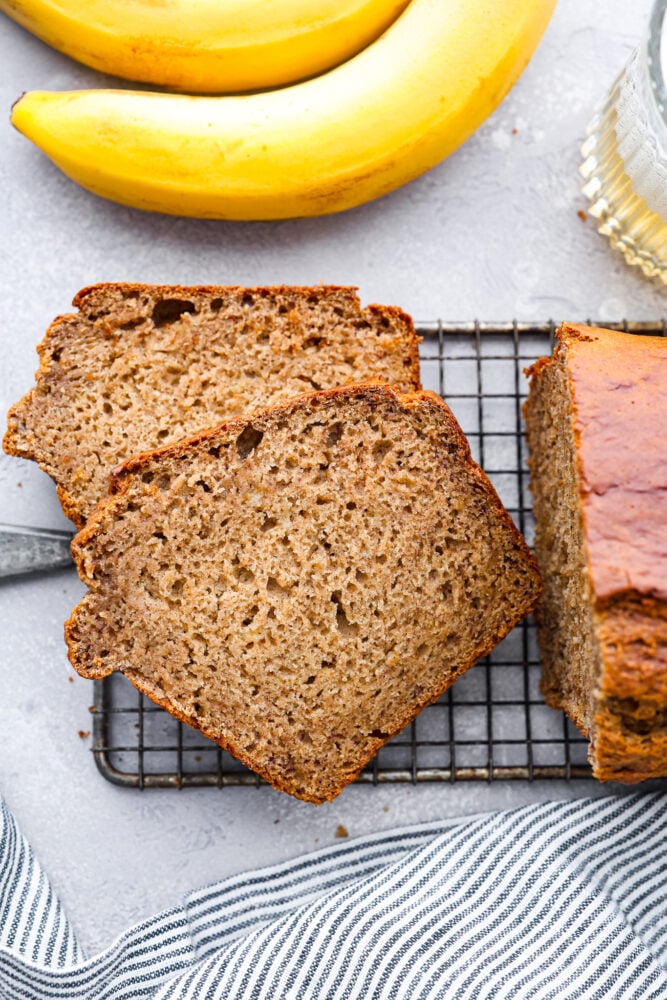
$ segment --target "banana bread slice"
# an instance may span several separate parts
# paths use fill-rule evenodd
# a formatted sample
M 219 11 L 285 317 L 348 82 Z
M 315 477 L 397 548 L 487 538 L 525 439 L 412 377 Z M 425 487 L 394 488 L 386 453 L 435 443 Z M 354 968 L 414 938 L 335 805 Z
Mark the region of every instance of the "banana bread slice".
M 332 798 L 351 781 L 379 748 L 495 644 L 533 607 L 541 591 L 538 567 L 484 473 L 472 461 L 468 444 L 447 406 L 432 393 L 401 394 L 390 387 L 369 383 L 310 395 L 227 422 L 188 441 L 132 459 L 113 473 L 113 495 L 101 503 L 72 545 L 79 572 L 89 591 L 65 625 L 70 658 L 79 674 L 93 679 L 121 670 L 139 690 L 181 720 L 199 729 L 280 789 L 315 803 Z
M 10 412 L 4 448 L 8 453 L 35 460 L 55 480 L 64 512 L 81 528 L 99 499 L 108 494 L 110 468 L 129 457 L 177 441 L 234 416 L 317 389 L 359 382 L 376 376 L 406 391 L 420 389 L 418 346 L 411 318 L 396 307 L 372 306 L 362 309 L 355 288 L 333 287 L 287 288 L 196 287 L 103 284 L 84 289 L 73 300 L 78 312 L 55 319 L 38 348 L 41 362 L 36 385 Z
M 541 359 L 532 367 L 530 393 L 525 405 L 536 528 L 536 552 L 544 580 L 544 597 L 538 613 L 538 634 L 543 666 L 542 691 L 551 707 L 564 709 L 590 740 L 590 759 L 597 778 L 632 783 L 651 777 L 667 776 L 667 413 L 667 340 L 564 324 L 552 357 Z

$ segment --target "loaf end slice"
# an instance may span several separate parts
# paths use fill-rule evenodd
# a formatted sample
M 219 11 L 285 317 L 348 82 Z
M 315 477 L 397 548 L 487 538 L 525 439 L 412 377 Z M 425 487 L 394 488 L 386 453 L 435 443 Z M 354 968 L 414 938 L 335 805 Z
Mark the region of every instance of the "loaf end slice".
M 474 464 L 466 441 L 447 406 L 432 393 L 403 394 L 386 386 L 367 384 L 316 393 L 225 423 L 188 441 L 130 460 L 114 474 L 114 495 L 100 505 L 73 544 L 74 559 L 89 591 L 65 626 L 70 658 L 78 673 L 94 679 L 120 670 L 149 698 L 220 744 L 279 789 L 315 803 L 333 798 L 355 777 L 379 748 L 504 636 L 535 605 L 541 589 L 536 563 L 483 472 Z
M 99 499 L 108 495 L 110 468 L 135 454 L 169 444 L 227 419 L 310 391 L 359 382 L 375 377 L 408 391 L 420 388 L 418 346 L 411 319 L 398 308 L 381 306 L 362 308 L 355 288 L 333 287 L 281 287 L 263 288 L 158 286 L 104 283 L 83 290 L 73 300 L 78 312 L 55 319 L 38 348 L 41 363 L 34 388 L 10 410 L 4 444 L 5 452 L 35 460 L 55 481 L 63 510 L 81 528 Z
M 660 429 L 667 426 L 667 340 L 564 324 L 552 357 L 541 359 L 531 370 L 531 387 L 525 408 L 536 527 L 535 549 L 544 580 L 544 596 L 538 611 L 538 635 L 543 667 L 542 690 L 549 705 L 564 709 L 590 741 L 589 756 L 596 778 L 631 783 L 667 775 L 667 450 Z

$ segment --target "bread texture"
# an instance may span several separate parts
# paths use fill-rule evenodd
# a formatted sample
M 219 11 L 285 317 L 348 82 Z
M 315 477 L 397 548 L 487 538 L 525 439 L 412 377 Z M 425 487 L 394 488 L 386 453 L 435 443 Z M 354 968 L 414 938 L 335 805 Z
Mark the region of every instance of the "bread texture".
M 402 394 L 391 387 L 370 383 L 315 393 L 226 422 L 189 440 L 130 460 L 113 473 L 113 495 L 100 505 L 73 543 L 73 555 L 89 591 L 65 625 L 71 663 L 82 676 L 95 679 L 120 670 L 149 698 L 220 744 L 279 789 L 318 804 L 337 795 L 379 749 L 501 639 L 535 605 L 541 589 L 537 565 L 482 470 L 473 463 L 467 443 L 447 405 L 430 392 Z
M 398 308 L 373 305 L 362 309 L 355 289 L 334 287 L 289 288 L 198 287 L 103 284 L 81 290 L 73 301 L 78 312 L 55 319 L 38 348 L 41 362 L 34 388 L 10 411 L 3 449 L 10 454 L 35 460 L 55 481 L 63 510 L 81 528 L 100 499 L 108 494 L 110 468 L 129 457 L 182 439 L 228 418 L 283 401 L 304 392 L 364 381 L 376 377 L 407 391 L 420 389 L 418 343 L 411 319 Z
M 667 417 L 667 340 L 564 324 L 552 357 L 540 359 L 531 370 L 530 394 L 525 405 L 536 528 L 535 549 L 544 580 L 544 595 L 538 614 L 538 633 L 543 669 L 542 690 L 549 705 L 565 710 L 590 741 L 589 756 L 596 778 L 629 783 L 667 775 Z

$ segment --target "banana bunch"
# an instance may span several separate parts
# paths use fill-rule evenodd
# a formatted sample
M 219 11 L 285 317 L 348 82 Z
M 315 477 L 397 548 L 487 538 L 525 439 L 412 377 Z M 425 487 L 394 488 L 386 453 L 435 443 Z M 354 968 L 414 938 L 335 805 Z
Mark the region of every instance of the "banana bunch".
M 326 214 L 353 207 L 388 192 L 428 170 L 459 146 L 500 103 L 528 62 L 548 22 L 557 0 L 412 0 L 383 34 L 345 62 L 304 82 L 260 93 L 215 97 L 113 90 L 27 93 L 14 105 L 11 121 L 68 175 L 88 190 L 116 202 L 151 211 L 205 218 L 262 220 Z M 42 0 L 0 0 L 0 6 L 36 11 Z M 295 8 L 299 0 L 281 0 L 281 4 Z M 256 45 L 262 37 L 258 20 Z M 339 10 L 353 4 L 338 2 Z

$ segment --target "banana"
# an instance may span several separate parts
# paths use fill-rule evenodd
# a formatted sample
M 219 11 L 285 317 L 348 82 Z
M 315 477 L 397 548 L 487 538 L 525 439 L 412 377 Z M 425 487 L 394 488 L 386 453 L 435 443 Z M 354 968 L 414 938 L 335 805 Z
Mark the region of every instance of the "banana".
M 212 93 L 262 89 L 293 82 L 329 69 L 365 47 L 395 20 L 409 0 L 159 0 L 0 0 L 0 10 L 56 49 L 104 73 L 180 90 Z
M 12 123 L 75 181 L 98 195 L 135 208 L 184 216 L 247 220 L 274 219 L 327 214 L 350 208 L 386 193 L 429 169 L 460 145 L 503 99 L 526 65 L 552 13 L 556 0 L 414 0 L 385 34 L 353 59 L 321 76 L 287 88 L 255 95 L 212 98 L 124 91 L 28 92 L 13 106 Z

